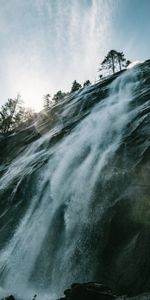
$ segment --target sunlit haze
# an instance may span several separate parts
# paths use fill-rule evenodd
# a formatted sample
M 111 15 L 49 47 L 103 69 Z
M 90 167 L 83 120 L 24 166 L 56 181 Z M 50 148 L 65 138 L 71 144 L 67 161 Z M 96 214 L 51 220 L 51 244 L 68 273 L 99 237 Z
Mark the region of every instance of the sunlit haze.
M 150 31 L 149 21 L 150 1 L 148 0 L 86 0 L 37 0 L 33 1 L 29 0 L 8 0 L 10 1 L 1 0 L 0 21 L 0 60 L 1 58 L 0 81 L 0 104 L 4 103 L 10 97 L 16 97 L 17 93 L 20 93 L 24 102 L 27 107 L 32 107 L 36 110 L 41 110 L 43 102 L 43 95 L 49 93 L 52 95 L 58 90 L 69 91 L 74 78 L 82 84 L 85 80 L 90 79 L 93 83 L 98 77 L 98 69 L 101 61 L 107 52 L 111 49 L 115 49 L 124 52 L 127 59 L 133 60 L 143 60 L 148 58 L 148 42 Z M 139 21 L 139 32 L 136 27 Z

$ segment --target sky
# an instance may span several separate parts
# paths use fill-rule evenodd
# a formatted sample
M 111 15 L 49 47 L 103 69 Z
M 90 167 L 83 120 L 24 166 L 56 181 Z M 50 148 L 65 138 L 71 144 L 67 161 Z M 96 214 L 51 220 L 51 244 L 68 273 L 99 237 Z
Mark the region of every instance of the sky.
M 66 91 L 70 91 L 72 83 L 75 79 L 82 84 L 85 80 L 89 79 L 93 82 L 98 79 L 98 70 L 101 62 L 109 50 L 113 49 L 124 52 L 127 59 L 134 61 L 142 61 L 150 58 L 150 19 L 149 15 L 150 9 L 150 0 L 6 0 L 0 0 L 0 105 L 6 102 L 8 98 L 14 98 L 20 93 L 26 107 L 32 107 L 37 111 L 41 109 L 43 104 L 43 96 L 48 93 L 52 95 L 59 90 Z

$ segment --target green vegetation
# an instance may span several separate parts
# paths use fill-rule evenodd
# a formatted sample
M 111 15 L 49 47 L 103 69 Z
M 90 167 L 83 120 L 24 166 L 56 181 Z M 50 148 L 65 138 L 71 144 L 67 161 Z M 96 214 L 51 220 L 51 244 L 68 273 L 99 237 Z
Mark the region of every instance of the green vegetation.
M 88 80 L 87 80 L 83 83 L 83 87 L 85 87 L 91 85 L 91 82 Z
M 22 101 L 20 96 L 19 93 L 15 99 L 8 99 L 6 103 L 1 107 L 0 114 L 0 132 L 3 133 L 7 133 L 21 126 L 22 124 L 27 122 L 29 124 L 33 119 L 34 113 L 30 110 L 25 109 L 23 105 L 23 101 Z
M 78 90 L 82 87 L 80 83 L 78 83 L 75 79 L 74 82 L 72 84 L 71 93 L 72 93 Z
M 119 52 L 115 50 L 110 50 L 106 56 L 105 57 L 101 64 L 101 69 L 100 67 L 99 71 L 106 70 L 110 70 L 113 74 L 117 71 L 121 71 L 123 67 L 124 68 L 125 68 L 131 63 L 128 59 L 127 61 L 126 59 L 123 52 Z
M 51 103 L 51 95 L 49 94 L 45 94 L 47 95 L 44 95 L 43 99 L 44 97 L 44 101 L 43 106 L 46 111 L 50 109 Z
M 131 63 L 131 61 L 129 60 L 127 60 L 124 66 L 125 66 L 126 69 Z
M 23 103 L 19 94 L 15 99 L 10 98 L 1 108 L 0 113 L 0 132 L 4 134 L 25 126 L 32 124 L 37 115 L 32 110 L 28 110 L 24 108 Z M 103 71 L 105 70 L 111 74 L 122 70 L 122 68 L 127 68 L 131 62 L 130 60 L 126 60 L 125 56 L 123 52 L 119 52 L 115 50 L 110 50 L 102 62 L 99 71 Z M 52 98 L 49 93 L 43 96 L 43 117 L 49 119 L 51 109 L 53 105 L 59 103 L 64 97 L 77 91 L 81 89 L 82 85 L 74 79 L 70 92 L 66 93 L 60 90 L 55 93 Z M 91 81 L 87 80 L 83 84 L 83 88 L 91 85 Z M 103 73 L 99 75 L 100 80 L 105 78 Z
M 56 103 L 64 98 L 67 94 L 68 93 L 65 93 L 60 90 L 55 94 L 54 95 L 52 99 L 55 103 Z

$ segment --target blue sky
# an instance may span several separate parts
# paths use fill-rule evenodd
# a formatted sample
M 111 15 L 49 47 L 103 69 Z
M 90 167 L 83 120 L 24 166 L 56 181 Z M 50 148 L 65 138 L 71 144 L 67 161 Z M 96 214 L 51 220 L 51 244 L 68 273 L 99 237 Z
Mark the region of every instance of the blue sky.
M 100 62 L 110 49 L 114 49 L 123 51 L 128 59 L 133 61 L 138 60 L 144 60 L 149 58 L 150 40 L 150 20 L 149 16 L 150 8 L 150 0 L 47 0 L 0 0 L 1 9 L 0 10 L 0 104 L 4 103 L 9 97 L 16 97 L 18 92 L 21 94 L 26 106 L 31 106 L 38 110 L 42 107 L 42 98 L 44 94 L 49 93 L 52 95 L 59 90 L 67 91 L 71 89 L 71 84 L 75 78 L 82 83 L 87 79 L 94 81 L 99 77 L 97 72 Z

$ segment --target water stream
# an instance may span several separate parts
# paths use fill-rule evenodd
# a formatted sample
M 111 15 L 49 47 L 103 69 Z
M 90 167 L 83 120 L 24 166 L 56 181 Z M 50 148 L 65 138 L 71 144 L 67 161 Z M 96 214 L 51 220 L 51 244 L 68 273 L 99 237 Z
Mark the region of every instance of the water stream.
M 0 184 L 1 207 L 0 212 L 0 297 L 11 293 L 22 299 L 31 299 L 36 292 L 39 298 L 50 299 L 55 299 L 63 293 L 64 288 L 76 281 L 88 281 L 95 280 L 102 281 L 116 289 L 125 292 L 135 289 L 135 293 L 141 291 L 146 285 L 149 268 L 143 270 L 144 280 L 138 273 L 149 261 L 148 251 L 149 247 L 149 208 L 147 187 L 148 176 L 144 162 L 138 165 L 148 146 L 147 138 L 148 132 L 144 121 L 147 117 L 148 101 L 138 100 L 147 91 L 140 66 L 127 71 L 112 81 L 107 87 L 106 97 L 100 96 L 106 89 L 102 84 L 88 87 L 72 96 L 71 100 L 64 99 L 63 108 L 54 127 L 35 141 L 30 144 L 6 166 L 6 170 L 1 177 Z M 69 123 L 79 106 L 77 117 L 80 116 L 79 120 L 56 142 L 51 142 L 54 135 L 63 129 L 63 118 Z M 84 114 L 86 102 L 91 104 L 88 114 Z M 135 132 L 140 128 L 141 136 Z M 145 250 L 137 249 L 141 244 Z M 143 136 L 143 142 L 139 141 Z M 96 102 L 94 99 L 96 91 Z M 137 282 L 137 287 L 134 278 Z

